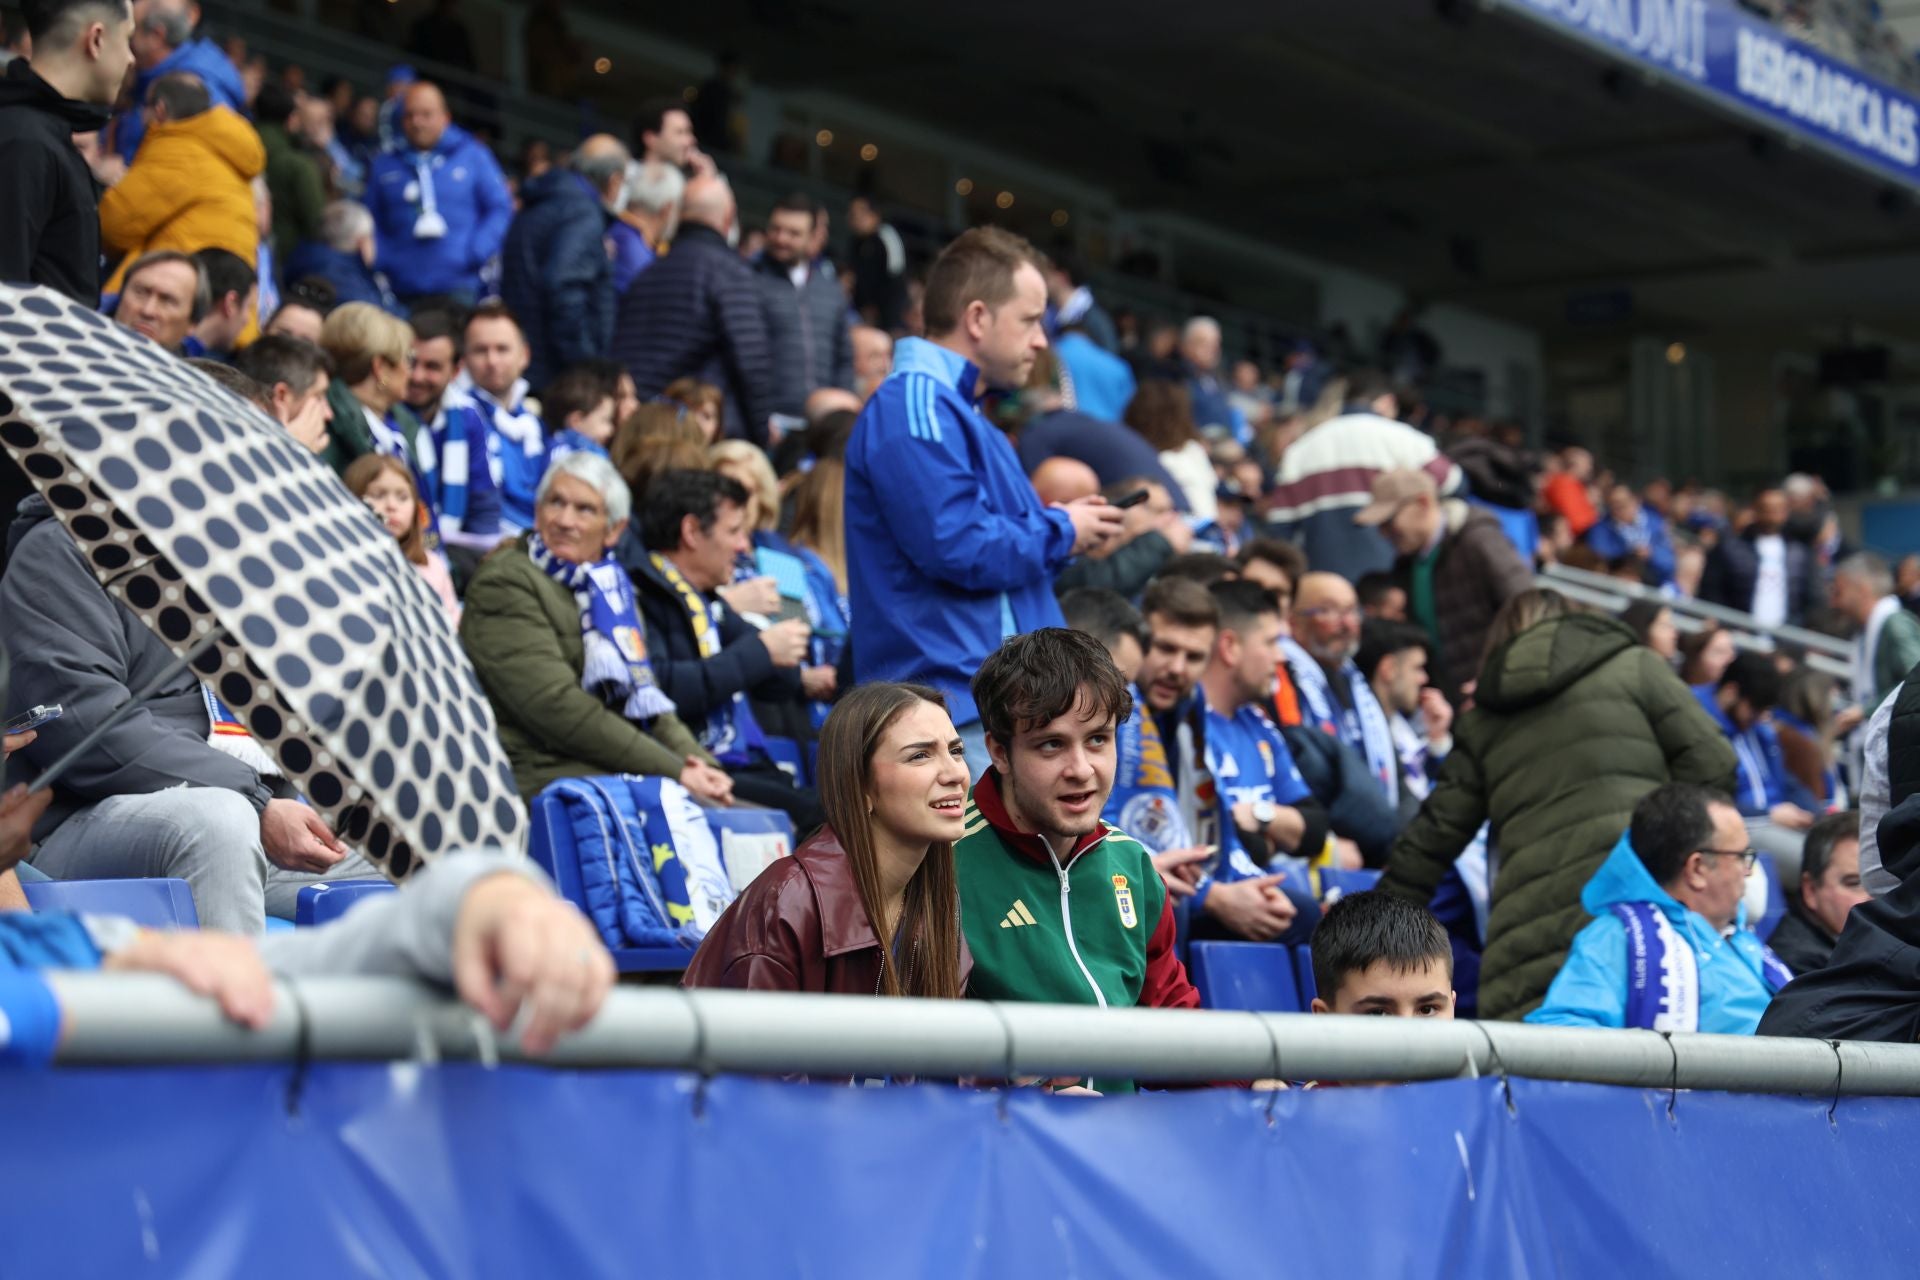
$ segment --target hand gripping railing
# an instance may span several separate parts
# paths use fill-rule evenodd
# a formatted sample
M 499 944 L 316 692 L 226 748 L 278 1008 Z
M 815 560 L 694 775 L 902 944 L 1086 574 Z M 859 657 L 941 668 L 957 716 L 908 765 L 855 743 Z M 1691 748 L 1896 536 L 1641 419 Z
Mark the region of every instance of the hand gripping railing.
M 1087 1007 L 628 987 L 615 990 L 594 1022 L 538 1061 L 558 1067 L 685 1069 L 705 1073 L 1004 1079 L 1069 1075 L 1172 1081 L 1247 1080 L 1417 1080 L 1500 1074 L 1632 1086 L 1813 1094 L 1920 1095 L 1920 1046 L 1546 1027 L 1513 1024 L 1202 1011 L 1102 1010 Z M 471 1010 L 421 986 L 395 979 L 340 978 L 281 981 L 274 1019 L 253 1033 L 228 1022 L 211 1002 L 155 975 L 57 973 L 48 975 L 65 1015 L 59 1063 L 108 1064 L 313 1060 L 522 1059 L 510 1036 L 499 1038 Z

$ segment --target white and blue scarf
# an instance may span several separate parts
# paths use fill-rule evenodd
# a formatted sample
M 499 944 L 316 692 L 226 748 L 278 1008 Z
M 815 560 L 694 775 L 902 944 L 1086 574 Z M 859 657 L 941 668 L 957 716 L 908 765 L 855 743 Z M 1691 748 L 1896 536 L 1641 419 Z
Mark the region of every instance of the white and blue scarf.
M 1343 664 L 1341 673 L 1348 685 L 1351 709 L 1338 705 L 1328 678 L 1321 666 L 1298 642 L 1288 638 L 1280 642 L 1300 697 L 1304 714 L 1319 727 L 1362 753 L 1389 803 L 1399 802 L 1398 757 L 1393 732 L 1384 712 L 1357 665 L 1351 659 Z
M 1697 1031 L 1699 1026 L 1700 1008 L 1699 962 L 1693 947 L 1656 904 L 1647 902 L 1613 903 L 1611 909 L 1624 926 L 1628 956 L 1628 987 L 1624 1026 L 1659 1031 Z M 1769 989 L 1778 992 L 1794 975 L 1763 943 L 1760 947 L 1762 976 Z
M 639 618 L 632 583 L 625 569 L 610 557 L 591 564 L 574 564 L 555 556 L 536 532 L 529 536 L 528 553 L 537 568 L 570 591 L 579 605 L 585 656 L 581 686 L 630 720 L 645 722 L 675 711 L 675 705 L 658 686 L 647 654 L 644 628 Z

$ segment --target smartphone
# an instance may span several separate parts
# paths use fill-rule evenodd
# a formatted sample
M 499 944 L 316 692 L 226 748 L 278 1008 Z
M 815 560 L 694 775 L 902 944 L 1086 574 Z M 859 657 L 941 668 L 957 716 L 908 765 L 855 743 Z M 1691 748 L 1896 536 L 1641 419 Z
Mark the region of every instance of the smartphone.
M 25 732 L 36 728 L 62 716 L 64 708 L 59 704 L 50 705 L 38 705 L 6 725 L 3 732 L 9 736 Z
M 1148 488 L 1142 487 L 1127 494 L 1115 501 L 1112 505 L 1118 508 L 1125 509 L 1133 507 L 1147 500 L 1151 494 Z

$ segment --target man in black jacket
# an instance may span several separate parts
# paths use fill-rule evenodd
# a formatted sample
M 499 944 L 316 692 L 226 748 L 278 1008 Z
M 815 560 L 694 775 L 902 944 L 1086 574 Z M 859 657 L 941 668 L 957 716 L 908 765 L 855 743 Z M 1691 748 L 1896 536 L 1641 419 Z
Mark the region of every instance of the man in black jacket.
M 772 411 L 797 418 L 804 417 L 807 397 L 820 387 L 852 388 L 852 353 L 844 294 L 834 280 L 814 267 L 807 255 L 815 220 L 814 202 L 806 195 L 794 194 L 781 199 L 768 217 L 766 250 L 754 263 L 755 278 L 762 291 L 772 359 Z
M 1824 816 L 1808 831 L 1804 846 L 1799 884 L 1786 886 L 1787 911 L 1767 941 L 1770 948 L 1797 976 L 1824 967 L 1852 909 L 1872 897 L 1862 888 L 1859 863 L 1859 816 L 1855 810 Z
M 1761 492 L 1754 501 L 1752 520 L 1741 534 L 1723 537 L 1707 559 L 1699 590 L 1701 600 L 1753 614 L 1761 626 L 1801 625 L 1809 611 L 1819 606 L 1822 586 L 1806 545 L 1786 537 L 1784 531 L 1790 508 L 1785 493 L 1779 490 Z
M 670 470 L 655 478 L 615 554 L 633 577 L 647 633 L 648 655 L 657 680 L 685 722 L 733 780 L 735 799 L 785 811 L 793 819 L 796 838 L 802 838 L 825 821 L 815 792 L 800 787 L 773 761 L 749 698 L 766 703 L 801 705 L 824 692 L 813 685 L 818 669 L 807 666 L 812 631 L 803 619 L 790 619 L 758 630 L 724 605 L 714 592 L 732 580 L 735 560 L 750 548 L 745 518 L 747 492 L 737 481 L 714 472 Z
M 100 243 L 96 180 L 72 142 L 72 134 L 103 128 L 132 60 L 132 16 L 127 0 L 30 0 L 24 7 L 35 56 L 10 62 L 0 80 L 0 282 L 46 285 L 91 308 L 99 304 Z
M 725 396 L 725 433 L 766 447 L 772 404 L 772 362 L 760 290 L 749 267 L 728 243 L 737 226 L 737 207 L 726 178 L 713 174 L 688 181 L 681 224 L 669 253 L 640 275 L 622 297 L 615 327 L 612 355 L 628 367 L 642 400 L 658 396 L 670 382 L 688 375 L 721 388 Z

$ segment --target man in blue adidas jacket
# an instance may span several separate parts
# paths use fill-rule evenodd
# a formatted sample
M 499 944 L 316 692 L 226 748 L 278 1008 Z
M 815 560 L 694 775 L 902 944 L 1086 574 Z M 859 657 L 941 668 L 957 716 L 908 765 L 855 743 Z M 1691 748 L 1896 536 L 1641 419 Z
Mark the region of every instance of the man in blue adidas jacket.
M 986 389 L 1022 386 L 1046 340 L 1043 322 L 1047 296 L 1036 253 L 1025 240 L 997 228 L 976 228 L 944 249 L 928 276 L 924 306 L 928 340 L 904 339 L 897 345 L 891 374 L 876 390 L 857 424 L 847 451 L 846 512 L 854 665 L 857 680 L 920 680 L 943 691 L 976 770 L 988 759 L 969 683 L 981 663 L 1010 635 L 1065 625 L 1052 590 L 1053 578 L 1072 556 L 1105 544 L 1121 527 L 1121 512 L 1098 497 L 1050 507 L 1041 503 L 1026 480 L 1011 442 L 975 409 Z
M 418 83 L 407 91 L 401 120 L 407 146 L 373 160 L 365 200 L 376 222 L 377 263 L 403 303 L 427 295 L 443 295 L 470 306 L 478 295 L 482 267 L 501 250 L 513 213 L 512 195 L 496 159 L 483 143 L 452 123 L 442 92 L 432 84 Z
M 1805 835 L 1825 806 L 1786 767 L 1777 735 L 1766 715 L 1778 704 L 1782 680 L 1770 654 L 1742 653 L 1729 665 L 1716 686 L 1697 686 L 1693 692 L 1734 748 L 1739 767 L 1733 801 L 1746 821 L 1754 846 L 1773 857 L 1783 884 L 1797 884 Z

